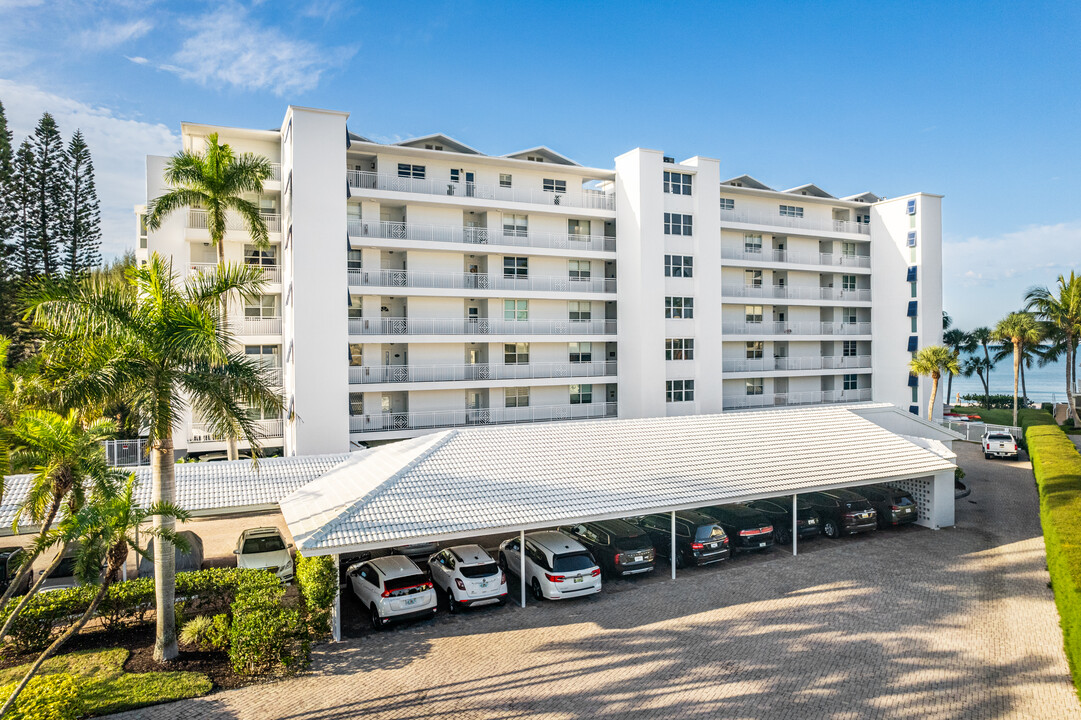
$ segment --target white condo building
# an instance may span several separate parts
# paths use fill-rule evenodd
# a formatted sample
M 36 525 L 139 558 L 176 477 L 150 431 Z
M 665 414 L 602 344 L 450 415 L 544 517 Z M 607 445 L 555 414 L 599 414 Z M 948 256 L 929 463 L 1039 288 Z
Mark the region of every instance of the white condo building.
M 587 168 L 544 146 L 500 156 L 487 155 L 442 134 L 382 145 L 348 131 L 346 113 L 289 106 L 279 130 L 250 130 L 184 123 L 183 147 L 199 151 L 213 131 L 238 152 L 260 153 L 274 162 L 274 176 L 257 199 L 270 227 L 271 250 L 255 250 L 239 220 L 226 233 L 226 259 L 263 266 L 268 283 L 262 299 L 236 308 L 232 323 L 238 343 L 277 370 L 289 410 L 287 418 L 264 418 L 265 446 L 291 454 L 329 453 L 458 426 L 607 417 L 638 418 L 796 405 L 878 401 L 926 414 L 931 382 L 910 376 L 906 365 L 916 348 L 942 342 L 941 196 L 922 193 L 887 199 L 868 193 L 838 198 L 811 184 L 777 191 L 746 175 L 731 178 L 718 160 L 698 156 L 677 162 L 656 150 L 634 149 L 614 159 L 614 169 Z M 140 226 L 138 257 L 171 256 L 176 270 L 194 272 L 217 261 L 200 209 L 175 213 L 155 232 Z M 192 453 L 222 450 L 225 445 L 189 416 L 174 443 Z M 163 194 L 165 157 L 147 157 L 147 199 Z

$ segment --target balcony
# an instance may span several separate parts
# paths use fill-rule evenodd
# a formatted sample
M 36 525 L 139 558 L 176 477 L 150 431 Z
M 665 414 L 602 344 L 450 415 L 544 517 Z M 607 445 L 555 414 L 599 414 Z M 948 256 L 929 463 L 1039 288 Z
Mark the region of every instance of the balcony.
M 189 209 L 188 216 L 187 229 L 209 230 L 206 210 L 198 209 Z M 226 218 L 226 231 L 238 231 L 247 232 L 247 223 L 237 214 L 230 212 Z M 267 227 L 268 233 L 281 233 L 281 216 L 278 214 L 262 213 L 261 217 Z
M 234 316 L 230 318 L 229 323 L 230 330 L 236 335 L 243 337 L 252 336 L 274 336 L 281 335 L 282 329 L 282 320 L 281 316 L 263 317 Z
M 738 409 L 779 407 L 868 401 L 872 399 L 872 391 L 870 387 L 850 390 L 814 391 L 790 393 L 769 393 L 757 395 L 735 396 L 726 396 L 723 400 L 723 409 Z
M 518 189 L 430 179 L 406 178 L 384 173 L 348 170 L 347 179 L 349 188 L 417 193 L 421 194 L 526 203 L 554 206 L 608 210 L 614 209 L 614 194 L 591 188 L 572 189 L 570 193 L 560 193 L 534 189 Z
M 411 430 L 426 430 L 455 427 L 559 421 L 617 417 L 617 403 L 593 403 L 511 408 L 490 408 L 421 412 L 391 412 L 356 415 L 350 416 L 350 433 L 366 433 Z
M 615 237 L 560 233 L 545 233 L 521 231 L 506 231 L 500 228 L 441 226 L 389 221 L 370 221 L 350 219 L 348 223 L 348 234 L 352 237 L 361 237 L 382 239 L 458 243 L 470 245 L 501 245 L 575 251 L 615 252 Z
M 256 267 L 262 270 L 266 282 L 273 284 L 281 284 L 281 270 L 280 266 L 260 265 L 254 265 L 251 267 Z M 192 275 L 206 271 L 211 271 L 218 266 L 216 263 L 189 263 L 189 273 Z
M 280 163 L 270 163 L 270 175 L 266 180 L 280 182 L 281 178 L 281 167 Z
M 749 285 L 731 285 L 722 287 L 722 296 L 729 297 L 764 299 L 809 300 L 867 302 L 871 301 L 871 289 L 841 289 L 829 287 L 774 285 L 753 286 Z
M 376 270 L 350 269 L 348 273 L 350 286 L 363 286 L 482 290 L 505 290 L 515 292 L 535 291 L 540 292 L 564 292 L 573 294 L 594 293 L 616 293 L 616 279 L 600 277 L 575 278 L 537 275 L 522 277 L 508 277 L 497 274 L 423 272 L 404 270 Z
M 351 335 L 460 335 L 464 336 L 487 335 L 614 335 L 616 331 L 616 320 L 526 320 L 518 321 L 487 318 L 423 318 L 382 317 L 378 318 L 349 318 L 349 330 Z
M 255 420 L 257 437 L 265 439 L 274 439 L 283 437 L 284 421 L 280 419 Z M 189 443 L 201 443 L 224 442 L 226 438 L 216 435 L 205 423 L 192 423 L 188 437 Z
M 441 365 L 427 366 L 406 365 L 388 366 L 350 366 L 349 371 L 349 383 L 355 384 L 475 381 L 533 379 L 610 377 L 616 375 L 617 367 L 615 362 L 562 362 L 556 363 L 486 364 Z
M 823 356 L 758 358 L 752 359 L 742 358 L 724 359 L 722 363 L 724 372 L 764 372 L 814 370 L 831 370 L 871 368 L 871 355 L 857 355 L 855 356 Z
M 721 209 L 720 216 L 722 225 L 728 223 L 738 223 L 788 228 L 868 235 L 870 234 L 869 224 L 840 220 L 825 220 L 797 217 L 791 217 L 768 213 L 757 213 L 740 210 L 727 210 Z
M 768 322 L 728 322 L 722 323 L 722 334 L 755 335 L 834 335 L 842 336 L 859 335 L 869 335 L 871 331 L 871 322 L 817 322 L 813 321 L 787 322 L 766 321 Z
M 734 248 L 722 246 L 721 255 L 723 259 L 743 260 L 766 263 L 787 264 L 797 264 L 832 267 L 849 268 L 870 268 L 871 263 L 869 255 L 836 255 L 832 254 L 783 250 Z

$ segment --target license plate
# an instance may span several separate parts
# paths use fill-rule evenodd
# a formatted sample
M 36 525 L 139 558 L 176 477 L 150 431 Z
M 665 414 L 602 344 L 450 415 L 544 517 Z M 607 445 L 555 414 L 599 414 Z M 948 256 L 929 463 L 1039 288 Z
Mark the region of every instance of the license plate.
M 635 562 L 642 562 L 643 560 L 643 556 L 639 555 L 635 555 L 634 558 Z
M 485 580 L 479 583 L 479 584 L 482 589 L 488 587 L 488 582 L 489 581 Z
M 813 525 L 817 524 L 817 520 L 815 519 L 811 519 L 807 521 L 809 525 Z
M 575 583 L 579 583 L 583 582 L 583 577 L 579 576 L 577 577 L 575 577 L 574 580 Z
M 766 547 L 766 543 L 764 542 L 762 542 L 758 544 L 758 547 Z
M 415 604 L 417 600 L 417 598 L 409 598 L 405 600 L 404 600 L 403 604 L 407 606 L 409 606 Z
M 717 547 L 717 543 L 712 543 L 709 545 L 710 549 L 714 549 Z

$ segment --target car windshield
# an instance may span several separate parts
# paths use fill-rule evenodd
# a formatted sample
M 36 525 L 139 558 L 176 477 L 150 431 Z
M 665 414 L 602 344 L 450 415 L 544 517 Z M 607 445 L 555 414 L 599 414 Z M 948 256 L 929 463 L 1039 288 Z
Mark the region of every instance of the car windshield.
M 1012 441 L 1013 437 L 1011 435 L 998 433 L 1000 434 L 992 434 L 988 435 L 988 440 L 1003 441 Z
M 74 557 L 63 558 L 60 563 L 48 576 L 50 578 L 62 578 L 74 576 L 77 559 Z
M 569 572 L 580 571 L 592 568 L 595 564 L 591 556 L 588 553 L 581 552 L 554 556 L 553 569 L 554 572 Z
M 715 525 L 701 525 L 696 530 L 695 539 L 698 541 L 705 541 L 723 538 L 725 535 L 723 529 Z
M 388 578 L 385 582 L 385 589 L 395 595 L 405 595 L 423 591 L 426 587 L 423 587 L 427 581 L 426 577 L 421 574 L 411 574 L 409 575 L 393 578 Z
M 493 576 L 498 573 L 498 566 L 493 562 L 490 562 L 481 564 L 464 566 L 460 566 L 460 572 L 463 577 L 473 579 Z
M 623 536 L 618 536 L 613 538 L 613 546 L 619 550 L 632 550 L 639 549 L 651 546 L 651 542 L 646 535 Z
M 285 549 L 285 544 L 280 536 L 268 536 L 266 537 L 260 537 L 250 538 L 245 541 L 242 552 L 245 554 L 254 554 L 281 551 Z

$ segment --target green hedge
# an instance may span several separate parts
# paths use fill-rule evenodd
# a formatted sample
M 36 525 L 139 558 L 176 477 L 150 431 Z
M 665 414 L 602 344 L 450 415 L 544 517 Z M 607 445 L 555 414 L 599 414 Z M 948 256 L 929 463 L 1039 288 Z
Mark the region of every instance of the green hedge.
M 307 666 L 310 661 L 310 631 L 300 610 L 282 605 L 285 589 L 271 573 L 261 573 L 262 577 L 250 576 L 242 579 L 232 605 L 232 620 L 229 633 L 229 657 L 234 672 L 243 675 L 263 674 L 277 671 L 294 672 Z
M 317 638 L 326 637 L 331 631 L 331 614 L 338 588 L 338 568 L 332 556 L 305 557 L 298 553 L 296 557 L 296 575 L 298 586 L 306 608 L 312 633 Z

